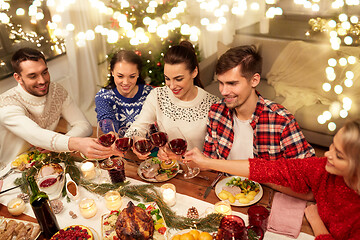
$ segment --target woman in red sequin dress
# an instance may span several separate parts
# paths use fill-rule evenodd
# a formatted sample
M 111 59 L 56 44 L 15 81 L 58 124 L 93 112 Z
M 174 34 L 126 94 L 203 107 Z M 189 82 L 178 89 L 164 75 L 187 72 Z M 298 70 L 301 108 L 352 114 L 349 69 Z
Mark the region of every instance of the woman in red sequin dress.
M 270 182 L 292 188 L 295 191 L 302 193 L 313 192 L 316 201 L 316 205 L 310 205 L 305 210 L 305 214 L 314 232 L 316 240 L 345 239 L 360 240 L 360 119 L 348 122 L 334 137 L 333 143 L 322 158 L 315 157 L 295 160 L 281 159 L 277 161 L 270 161 L 259 159 L 252 159 L 240 161 L 236 160 L 217 160 L 206 158 L 198 149 L 194 149 L 185 154 L 186 160 L 191 160 L 197 163 L 201 169 L 209 169 L 221 171 L 236 175 L 244 176 L 258 182 Z

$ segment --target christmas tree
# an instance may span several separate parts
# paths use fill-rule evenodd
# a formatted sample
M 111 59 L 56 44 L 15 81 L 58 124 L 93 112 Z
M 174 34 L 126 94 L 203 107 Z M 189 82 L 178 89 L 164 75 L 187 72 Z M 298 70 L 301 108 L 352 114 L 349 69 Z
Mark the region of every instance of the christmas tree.
M 143 59 L 143 72 L 146 82 L 154 86 L 160 86 L 164 84 L 163 67 L 163 57 L 166 52 L 171 46 L 179 44 L 183 40 L 193 40 L 197 41 L 198 28 L 190 26 L 186 24 L 182 24 L 179 19 L 184 11 L 186 4 L 184 1 L 175 0 L 129 1 L 125 0 L 119 1 L 111 1 L 109 7 L 113 9 L 114 13 L 110 19 L 109 24 L 112 32 L 111 37 L 108 41 L 112 49 L 108 55 L 109 60 L 112 58 L 113 54 L 122 49 L 133 50 Z M 199 57 L 198 45 L 195 43 L 195 51 Z

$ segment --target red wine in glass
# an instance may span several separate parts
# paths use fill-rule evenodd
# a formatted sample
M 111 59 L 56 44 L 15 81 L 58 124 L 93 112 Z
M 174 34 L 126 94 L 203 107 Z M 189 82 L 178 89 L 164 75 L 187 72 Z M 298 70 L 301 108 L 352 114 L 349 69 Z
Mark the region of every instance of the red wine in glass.
M 178 138 L 174 139 L 169 142 L 169 147 L 171 151 L 177 155 L 181 155 L 185 154 L 185 153 L 187 149 L 187 143 L 184 139 Z
M 223 217 L 220 223 L 217 236 L 216 239 L 219 240 L 231 240 L 235 239 L 239 240 L 243 240 L 247 239 L 247 233 L 243 219 L 238 216 L 232 215 L 228 215 L 224 217 Z
M 141 139 L 137 141 L 134 144 L 135 149 L 140 153 L 143 154 L 145 154 L 151 151 L 152 147 L 152 143 L 151 143 L 150 139 Z
M 150 139 L 153 145 L 157 146 L 158 147 L 162 147 L 167 143 L 168 139 L 168 137 L 166 133 L 164 132 L 156 132 L 151 134 Z
M 112 133 L 109 133 L 101 135 L 98 139 L 101 144 L 106 147 L 110 147 L 114 142 L 116 138 L 114 134 Z
M 120 151 L 124 151 L 124 152 L 130 149 L 130 148 L 133 144 L 133 140 L 132 138 L 124 137 L 125 138 L 120 138 L 116 139 L 115 144 L 116 148 Z

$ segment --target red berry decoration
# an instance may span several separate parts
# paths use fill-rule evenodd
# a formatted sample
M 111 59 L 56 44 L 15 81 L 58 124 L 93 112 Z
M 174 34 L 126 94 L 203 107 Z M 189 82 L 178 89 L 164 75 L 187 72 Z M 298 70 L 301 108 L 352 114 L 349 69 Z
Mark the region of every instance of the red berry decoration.
M 161 62 L 158 62 L 157 65 L 159 68 L 161 66 Z

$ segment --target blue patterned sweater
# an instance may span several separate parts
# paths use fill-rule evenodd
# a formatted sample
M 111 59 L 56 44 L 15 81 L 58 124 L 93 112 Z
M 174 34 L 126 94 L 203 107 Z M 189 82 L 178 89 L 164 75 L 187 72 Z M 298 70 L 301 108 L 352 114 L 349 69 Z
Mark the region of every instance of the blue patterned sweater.
M 153 88 L 148 85 L 144 85 L 140 84 L 138 90 L 137 94 L 132 98 L 127 98 L 121 95 L 116 88 L 110 89 L 102 89 L 96 94 L 95 99 L 95 103 L 96 107 L 95 110 L 97 114 L 97 121 L 104 119 L 112 119 L 114 123 L 116 132 L 122 127 L 129 127 L 134 120 L 136 119 L 142 108 L 144 102 L 147 96 Z

